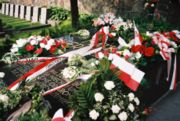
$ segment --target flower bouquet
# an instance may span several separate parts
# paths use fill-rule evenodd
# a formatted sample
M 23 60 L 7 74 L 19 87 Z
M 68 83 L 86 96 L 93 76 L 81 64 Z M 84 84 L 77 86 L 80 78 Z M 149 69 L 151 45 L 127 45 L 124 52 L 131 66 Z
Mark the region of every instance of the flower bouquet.
M 15 53 L 16 55 L 16 53 L 20 55 L 24 55 L 37 56 L 43 56 L 56 55 L 61 54 L 66 50 L 67 46 L 67 42 L 65 40 L 59 39 L 61 40 L 55 39 L 53 39 L 48 36 L 47 37 L 37 36 L 32 36 L 26 39 L 22 39 L 16 40 L 16 41 L 15 45 L 14 43 L 11 49 L 11 53 Z

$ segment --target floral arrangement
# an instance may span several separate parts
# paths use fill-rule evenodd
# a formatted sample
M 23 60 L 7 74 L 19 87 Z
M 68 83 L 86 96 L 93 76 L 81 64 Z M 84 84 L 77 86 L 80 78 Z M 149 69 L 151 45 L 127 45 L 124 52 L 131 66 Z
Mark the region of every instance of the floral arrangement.
M 77 79 L 80 75 L 84 74 L 88 74 L 93 72 L 92 71 L 97 69 L 97 65 L 99 61 L 95 59 L 90 59 L 88 60 L 83 57 L 80 55 L 72 55 L 72 56 L 68 58 L 68 63 L 67 61 L 68 66 L 62 70 L 62 76 L 66 79 L 68 79 L 72 81 Z
M 138 97 L 135 96 L 135 94 L 128 90 L 129 91 L 124 91 L 122 90 L 127 90 L 127 88 L 123 86 L 123 84 L 116 77 L 116 72 L 109 70 L 110 62 L 108 59 L 104 58 L 102 59 L 101 59 L 98 65 L 98 72 L 92 77 L 88 80 L 88 82 L 80 86 L 75 93 L 71 95 L 69 105 L 70 103 L 70 108 L 74 109 L 75 111 L 75 115 L 73 119 L 75 121 L 79 121 L 84 120 L 89 121 L 93 120 L 102 121 L 110 121 L 108 120 L 117 121 L 117 120 L 124 121 L 134 120 L 139 121 L 143 119 L 144 119 L 143 107 L 142 110 L 140 106 L 140 101 Z
M 114 29 L 118 31 L 121 27 L 125 30 L 127 30 L 127 29 L 132 27 L 132 23 L 130 21 L 124 22 L 122 18 L 121 17 L 117 18 L 116 17 L 113 13 L 105 13 L 107 14 L 103 14 L 98 17 L 98 18 L 93 20 L 93 24 L 95 27 L 110 26 L 111 26 L 112 29 L 114 30 Z
M 13 53 L 17 53 L 21 55 L 23 55 L 28 54 L 32 56 L 47 55 L 55 55 L 63 53 L 66 50 L 67 46 L 67 42 L 65 40 L 59 39 L 61 40 L 55 39 L 53 39 L 48 36 L 47 37 L 37 36 L 32 36 L 26 39 L 22 39 L 16 40 L 16 43 L 12 45 L 11 52 Z

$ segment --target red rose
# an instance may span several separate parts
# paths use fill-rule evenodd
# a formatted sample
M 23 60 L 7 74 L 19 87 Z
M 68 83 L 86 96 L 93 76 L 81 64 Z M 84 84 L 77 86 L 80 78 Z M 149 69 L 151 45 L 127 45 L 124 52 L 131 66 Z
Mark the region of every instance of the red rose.
M 143 44 L 140 49 L 140 53 L 143 54 L 145 53 L 145 50 L 146 48 Z
M 152 47 L 147 47 L 146 49 L 145 47 L 144 55 L 148 57 L 155 55 L 154 54 L 155 49 Z
M 132 46 L 131 51 L 134 53 L 139 52 L 141 49 L 141 45 L 135 45 L 137 46 Z
M 29 45 L 26 45 L 25 49 L 27 50 L 25 51 L 30 51 L 34 50 L 35 47 L 32 45 L 28 44 Z
M 42 50 L 44 49 L 41 48 L 37 49 L 34 53 L 39 55 L 40 54 L 44 51 Z
M 50 53 L 54 54 L 53 53 L 55 52 L 57 48 L 56 46 L 51 46 L 50 51 L 49 49 Z

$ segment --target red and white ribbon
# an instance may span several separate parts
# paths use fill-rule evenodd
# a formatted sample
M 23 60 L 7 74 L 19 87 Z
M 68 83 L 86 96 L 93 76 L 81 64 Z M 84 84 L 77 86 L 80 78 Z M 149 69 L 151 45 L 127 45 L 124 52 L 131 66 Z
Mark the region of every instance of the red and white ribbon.
M 74 111 L 72 110 L 67 113 L 65 117 L 64 118 L 63 109 L 59 109 L 58 112 L 57 110 L 53 117 L 51 121 L 73 121 L 70 119 L 72 119 L 74 115 Z

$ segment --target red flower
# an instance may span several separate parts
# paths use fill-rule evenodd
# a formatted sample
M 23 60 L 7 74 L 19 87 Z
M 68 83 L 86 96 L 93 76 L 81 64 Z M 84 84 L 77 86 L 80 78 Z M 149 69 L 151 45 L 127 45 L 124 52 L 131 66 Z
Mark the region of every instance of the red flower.
M 144 55 L 148 57 L 153 56 L 155 51 L 156 50 L 152 47 L 147 47 L 146 49 L 145 47 Z
M 55 44 L 57 48 L 58 47 L 61 45 L 61 42 L 57 40 L 55 40 Z
M 55 52 L 57 48 L 56 46 L 51 46 L 50 51 L 49 49 L 50 53 L 54 54 L 53 53 Z
M 116 53 L 118 49 L 115 47 L 113 47 L 111 51 L 113 52 L 111 53 Z
M 44 49 L 41 48 L 37 49 L 34 53 L 39 55 L 40 54 L 44 51 L 42 50 Z
M 108 50 L 103 50 L 103 54 L 108 57 L 109 54 Z
M 61 46 L 64 50 L 67 46 L 67 44 L 65 40 L 61 40 Z
M 25 51 L 30 51 L 34 50 L 35 47 L 33 45 L 29 44 L 27 45 L 26 45 L 25 49 L 27 50 Z
M 132 46 L 131 51 L 134 53 L 139 52 L 141 49 L 141 45 L 135 45 L 137 46 Z
M 46 39 L 42 39 L 44 40 L 41 40 L 41 43 L 47 44 L 47 43 Z
M 113 24 L 110 29 L 113 30 L 117 29 L 116 28 Z
M 140 48 L 140 53 L 143 54 L 145 53 L 145 50 L 146 48 L 143 44 Z

